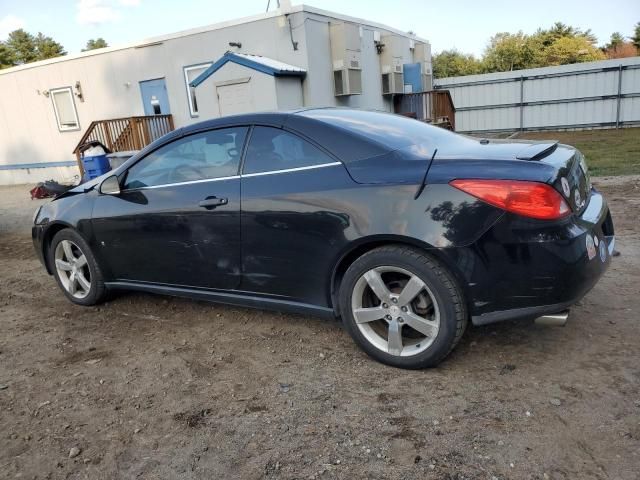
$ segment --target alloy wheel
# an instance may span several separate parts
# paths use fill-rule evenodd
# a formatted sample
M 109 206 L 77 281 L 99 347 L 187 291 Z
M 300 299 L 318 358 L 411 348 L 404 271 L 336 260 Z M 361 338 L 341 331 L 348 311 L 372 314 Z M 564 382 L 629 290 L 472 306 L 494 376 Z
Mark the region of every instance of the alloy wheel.
M 91 286 L 91 276 L 86 257 L 78 245 L 69 240 L 61 240 L 56 247 L 54 255 L 56 271 L 62 285 L 69 294 L 76 298 L 80 299 L 84 298 L 89 294 Z
M 354 287 L 351 299 L 353 317 L 358 329 L 367 340 L 378 349 L 395 356 L 410 356 L 418 354 L 429 348 L 437 336 L 440 325 L 440 316 L 438 304 L 432 292 L 422 279 L 409 271 L 395 266 L 379 266 L 368 271 L 359 278 Z

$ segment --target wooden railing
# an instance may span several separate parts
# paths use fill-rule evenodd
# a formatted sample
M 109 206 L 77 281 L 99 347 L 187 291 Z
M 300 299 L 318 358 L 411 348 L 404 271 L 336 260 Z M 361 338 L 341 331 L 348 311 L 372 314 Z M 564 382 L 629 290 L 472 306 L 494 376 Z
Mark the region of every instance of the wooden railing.
M 175 129 L 172 115 L 167 115 L 140 116 L 94 121 L 90 125 L 73 151 L 77 158 L 81 172 L 84 173 L 81 160 L 82 146 L 97 140 L 113 152 L 130 151 L 140 150 L 157 139 Z
M 399 114 L 407 116 L 452 130 L 455 130 L 455 108 L 450 94 L 448 90 L 432 90 L 424 92 L 398 95 L 394 98 L 394 111 Z

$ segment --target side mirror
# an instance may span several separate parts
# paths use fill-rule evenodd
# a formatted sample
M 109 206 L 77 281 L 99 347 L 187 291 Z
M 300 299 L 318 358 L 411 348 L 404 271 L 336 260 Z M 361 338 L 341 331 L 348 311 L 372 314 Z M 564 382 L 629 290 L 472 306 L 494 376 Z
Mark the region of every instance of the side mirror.
M 100 194 L 115 195 L 119 195 L 121 191 L 118 178 L 116 175 L 112 175 L 104 180 L 100 185 L 99 190 Z

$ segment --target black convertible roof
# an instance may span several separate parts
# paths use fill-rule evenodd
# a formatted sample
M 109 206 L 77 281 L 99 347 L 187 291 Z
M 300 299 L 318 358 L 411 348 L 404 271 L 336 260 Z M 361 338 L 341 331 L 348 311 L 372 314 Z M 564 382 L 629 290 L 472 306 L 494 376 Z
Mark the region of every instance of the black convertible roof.
M 235 115 L 208 120 L 184 127 L 175 132 L 175 136 L 179 136 L 219 127 L 251 124 L 283 128 L 299 134 L 316 143 L 343 161 L 356 160 L 386 153 L 391 149 L 376 142 L 327 122 L 316 118 L 310 113 L 330 109 L 307 109 L 285 112 L 265 112 Z
M 316 143 L 344 162 L 350 162 L 381 155 L 416 144 L 432 144 L 439 145 L 451 140 L 456 135 L 442 129 L 405 117 L 384 112 L 342 108 L 309 108 L 283 112 L 267 112 L 236 115 L 209 120 L 185 127 L 176 132 L 176 135 L 183 135 L 218 127 L 240 125 L 262 125 L 288 129 L 305 137 Z

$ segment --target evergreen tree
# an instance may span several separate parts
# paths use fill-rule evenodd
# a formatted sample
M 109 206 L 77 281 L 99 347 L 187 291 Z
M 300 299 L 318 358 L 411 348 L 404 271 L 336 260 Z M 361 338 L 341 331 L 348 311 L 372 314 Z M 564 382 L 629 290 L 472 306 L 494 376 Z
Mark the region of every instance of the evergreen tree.
M 66 54 L 66 52 L 61 44 L 40 32 L 35 36 L 23 29 L 19 29 L 11 32 L 5 42 L 0 42 L 0 68 L 7 68 L 32 62 L 61 56 Z
M 9 47 L 3 42 L 0 42 L 0 69 L 6 68 L 10 67 L 14 65 L 13 53 Z
M 105 48 L 109 46 L 105 40 L 100 37 L 96 39 L 89 39 L 86 44 L 86 47 L 81 51 L 87 51 L 101 48 Z
M 36 51 L 37 60 L 42 60 L 56 57 L 61 56 L 67 54 L 63 46 L 51 38 L 52 37 L 45 36 L 40 31 L 34 39 L 34 43 Z
M 615 32 L 611 34 L 611 35 L 609 43 L 605 46 L 605 49 L 615 49 L 626 42 L 623 35 L 619 32 Z
M 14 65 L 18 65 L 35 61 L 38 59 L 34 36 L 22 29 L 18 29 L 10 33 L 6 42 L 7 47 L 11 50 Z
M 633 35 L 631 38 L 632 42 L 640 54 L 640 22 L 637 22 L 635 26 Z

